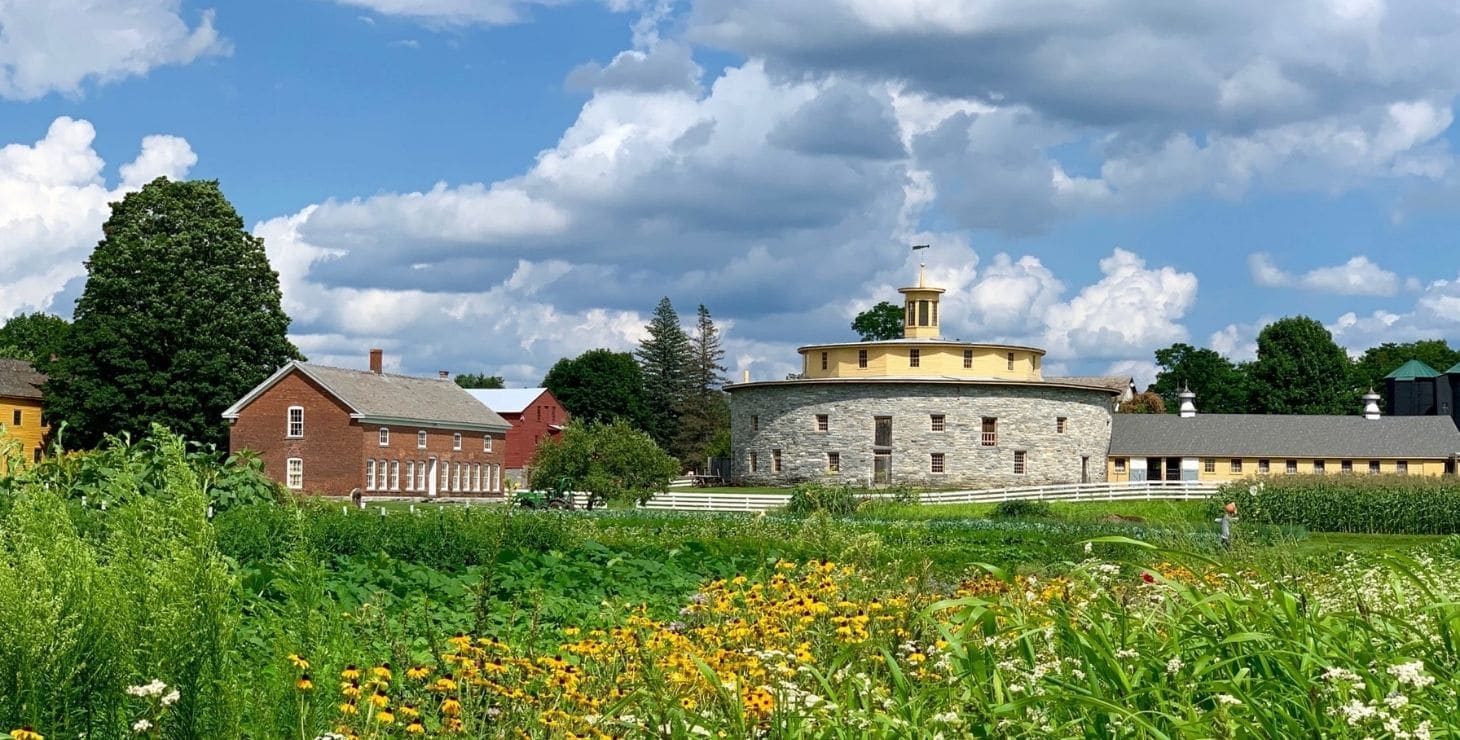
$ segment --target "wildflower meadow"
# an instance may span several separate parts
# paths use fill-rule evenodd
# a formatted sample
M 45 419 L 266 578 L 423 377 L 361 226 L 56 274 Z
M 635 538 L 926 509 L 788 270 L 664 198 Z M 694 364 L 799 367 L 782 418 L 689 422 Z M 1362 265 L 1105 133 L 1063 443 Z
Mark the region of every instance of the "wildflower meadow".
M 0 730 L 16 740 L 61 738 L 766 737 L 1334 737 L 1427 738 L 1454 734 L 1460 645 L 1460 538 L 1310 533 L 1271 514 L 1240 525 L 1230 552 L 1217 543 L 1209 503 L 1053 506 L 1026 517 L 992 517 L 986 510 L 859 504 L 838 514 L 688 515 L 634 511 L 532 512 L 499 507 L 348 509 L 337 503 L 291 500 L 259 480 L 247 460 L 222 460 L 159 431 L 146 441 L 115 440 L 102 450 L 16 468 L 0 485 Z

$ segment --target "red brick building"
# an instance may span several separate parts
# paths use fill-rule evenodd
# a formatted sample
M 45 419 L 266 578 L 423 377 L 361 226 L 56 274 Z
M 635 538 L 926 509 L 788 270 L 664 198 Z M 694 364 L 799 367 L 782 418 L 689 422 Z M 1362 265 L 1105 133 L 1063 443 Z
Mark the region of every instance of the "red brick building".
M 359 488 L 363 495 L 438 496 L 478 495 L 501 492 L 508 423 L 445 377 L 430 379 L 383 373 L 381 350 L 371 350 L 369 372 L 295 362 L 287 364 L 224 412 L 231 425 L 230 446 L 233 451 L 248 449 L 261 454 L 267 474 L 295 491 L 344 496 Z
M 511 427 L 507 434 L 507 448 L 504 465 L 509 474 L 517 477 L 529 463 L 539 443 L 544 439 L 560 435 L 569 418 L 567 411 L 547 388 L 522 388 L 518 389 L 472 389 L 468 392 L 509 423 Z

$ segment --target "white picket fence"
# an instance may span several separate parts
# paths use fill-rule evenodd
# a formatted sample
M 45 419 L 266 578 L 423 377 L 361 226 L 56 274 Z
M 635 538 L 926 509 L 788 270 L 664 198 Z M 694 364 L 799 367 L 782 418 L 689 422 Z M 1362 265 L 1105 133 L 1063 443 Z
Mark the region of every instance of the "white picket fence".
M 1156 500 L 1191 500 L 1207 498 L 1219 489 L 1219 484 L 1190 481 L 1138 481 L 1130 482 L 1076 484 L 1018 487 L 995 489 L 925 492 L 918 497 L 921 504 L 995 503 L 1008 500 L 1035 500 L 1057 502 Z M 677 491 L 658 494 L 638 506 L 645 509 L 688 511 L 750 512 L 766 511 L 784 506 L 791 500 L 788 494 L 687 493 Z M 873 499 L 891 499 L 892 493 L 871 493 L 865 497 Z

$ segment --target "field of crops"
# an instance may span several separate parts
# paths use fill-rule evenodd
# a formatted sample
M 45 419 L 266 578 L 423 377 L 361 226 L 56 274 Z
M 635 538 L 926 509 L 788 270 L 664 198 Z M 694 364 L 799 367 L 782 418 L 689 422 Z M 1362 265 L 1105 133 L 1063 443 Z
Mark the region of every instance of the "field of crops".
M 1306 529 L 1268 510 L 1241 523 L 1231 552 L 1218 545 L 1209 504 L 1096 504 L 1027 511 L 885 505 L 829 514 L 691 515 L 641 511 L 533 512 L 482 508 L 365 513 L 277 500 L 251 469 L 188 451 L 176 440 L 164 437 L 44 464 L 0 482 L 0 730 L 15 738 L 230 737 L 282 738 L 529 737 L 1430 737 L 1453 733 L 1460 660 L 1460 539 L 1346 535 L 1363 550 L 1315 546 Z M 1280 500 L 1253 490 L 1251 506 Z

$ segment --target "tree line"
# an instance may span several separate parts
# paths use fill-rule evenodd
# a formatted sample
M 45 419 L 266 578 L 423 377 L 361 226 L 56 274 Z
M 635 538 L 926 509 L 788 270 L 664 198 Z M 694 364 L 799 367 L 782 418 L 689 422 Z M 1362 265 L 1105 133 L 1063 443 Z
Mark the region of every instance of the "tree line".
M 632 353 L 593 348 L 575 358 L 562 358 L 551 368 L 542 382 L 575 418 L 589 424 L 620 421 L 647 433 L 658 445 L 679 460 L 683 467 L 698 469 L 707 457 L 721 457 L 729 455 L 729 406 L 722 388 L 726 382 L 722 341 L 708 308 L 701 303 L 693 330 L 686 332 L 669 298 L 665 297 L 657 305 L 638 348 Z
M 1371 390 L 1384 395 L 1384 377 L 1412 358 L 1419 359 L 1441 373 L 1460 362 L 1460 353 L 1442 339 L 1382 344 L 1367 349 L 1355 359 L 1334 341 L 1331 334 L 1320 322 L 1304 315 L 1273 321 L 1258 334 L 1256 359 L 1235 363 L 1213 349 L 1178 343 L 1155 351 L 1155 361 L 1161 370 L 1146 391 L 1122 406 L 1122 411 L 1138 413 L 1173 413 L 1179 409 L 1179 393 L 1188 386 L 1196 395 L 1196 406 L 1201 413 L 1302 414 L 1352 415 L 1361 412 L 1361 396 Z

